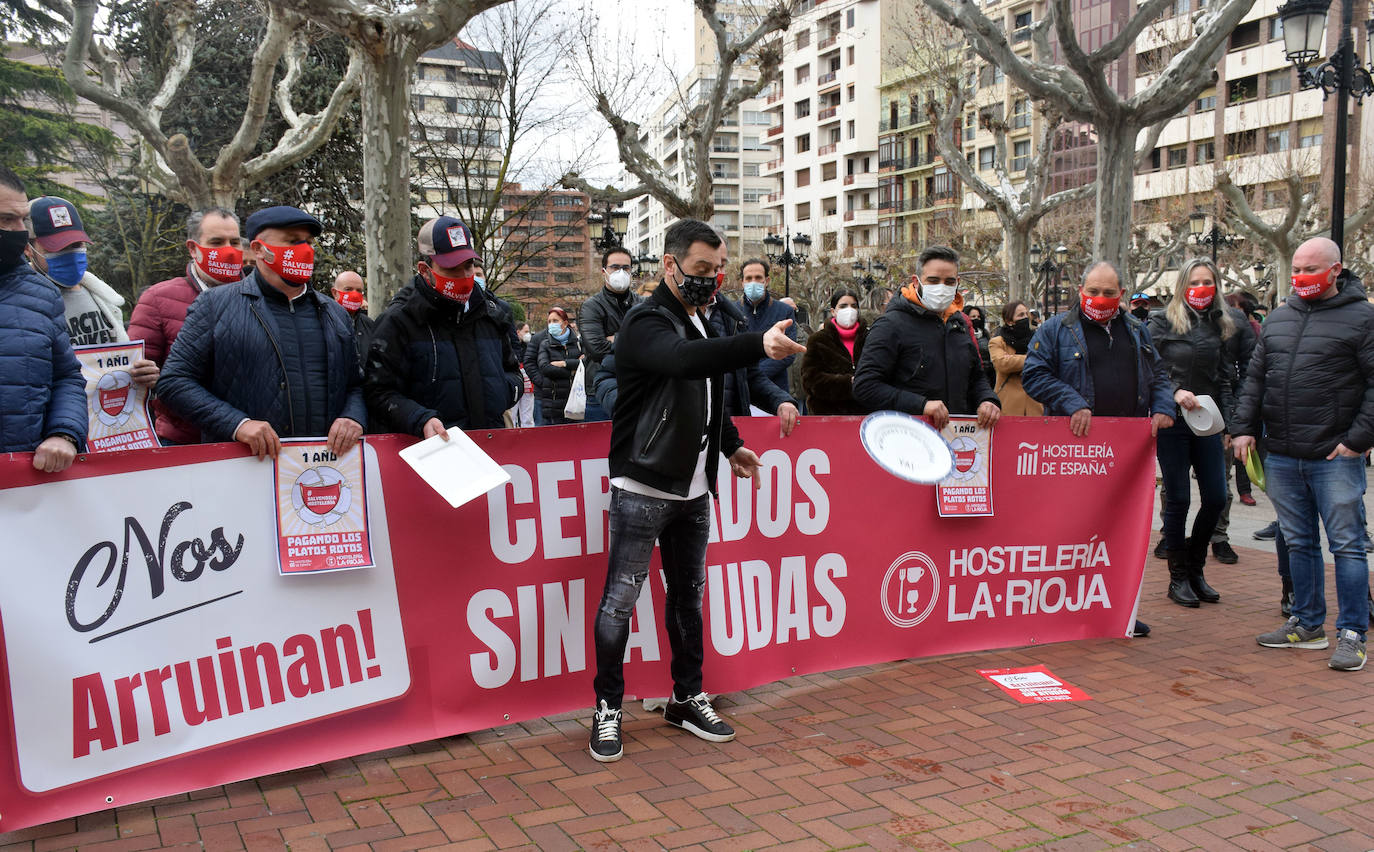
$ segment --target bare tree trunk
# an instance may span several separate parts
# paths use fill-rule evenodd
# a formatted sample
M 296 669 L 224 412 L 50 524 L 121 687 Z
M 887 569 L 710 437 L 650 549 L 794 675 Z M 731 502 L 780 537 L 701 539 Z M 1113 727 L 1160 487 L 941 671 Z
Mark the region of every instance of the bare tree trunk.
M 1096 225 L 1093 248 L 1094 260 L 1109 260 L 1121 270 L 1123 287 L 1131 288 L 1134 281 L 1130 267 L 1131 230 L 1134 166 L 1136 157 L 1135 142 L 1139 129 L 1118 117 L 1110 121 L 1104 116 L 1098 119 L 1096 126 L 1098 133 L 1098 172 L 1099 190 L 1096 196 Z
M 1032 301 L 1032 288 L 1029 247 L 1030 243 L 1030 231 L 1039 219 L 1031 219 L 1016 222 L 1013 227 L 1005 229 L 1006 270 L 1009 301 L 1019 300 Z
M 380 53 L 370 53 L 362 82 L 362 143 L 364 184 L 369 190 L 364 207 L 367 295 L 369 303 L 378 306 L 385 305 L 388 295 L 408 283 L 412 270 L 409 129 L 410 75 L 415 65 L 415 56 L 403 45 L 395 45 Z

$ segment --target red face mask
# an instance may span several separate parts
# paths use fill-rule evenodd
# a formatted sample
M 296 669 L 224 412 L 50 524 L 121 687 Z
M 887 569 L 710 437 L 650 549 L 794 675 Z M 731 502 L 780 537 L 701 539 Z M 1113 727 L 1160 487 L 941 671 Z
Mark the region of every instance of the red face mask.
M 357 312 L 363 308 L 365 300 L 365 294 L 359 291 L 336 291 L 336 301 L 342 306 L 350 312 Z
M 266 251 L 259 253 L 266 265 L 288 282 L 299 285 L 307 284 L 313 274 L 314 258 L 314 248 L 308 243 L 303 242 L 290 246 L 278 246 L 261 242 L 259 243 Z
M 1201 311 L 1210 307 L 1214 299 L 1216 290 L 1215 285 L 1188 286 L 1185 295 L 1187 303 L 1196 310 Z
M 434 289 L 440 294 L 449 299 L 459 303 L 467 303 L 475 286 L 475 275 L 461 278 L 452 278 L 442 275 L 436 270 L 432 269 Z
M 208 277 L 217 282 L 226 283 L 239 280 L 243 273 L 243 253 L 241 249 L 231 246 L 222 246 L 208 247 L 195 243 L 200 258 L 194 261 L 196 267 Z
M 1319 298 L 1333 283 L 1329 276 L 1334 264 L 1320 273 L 1306 274 L 1292 274 L 1292 283 L 1293 289 L 1303 300 L 1311 300 Z
M 1099 296 L 1091 297 L 1081 294 L 1081 309 L 1084 315 L 1095 322 L 1104 322 L 1110 320 L 1118 312 L 1120 301 L 1120 296 L 1111 297 Z

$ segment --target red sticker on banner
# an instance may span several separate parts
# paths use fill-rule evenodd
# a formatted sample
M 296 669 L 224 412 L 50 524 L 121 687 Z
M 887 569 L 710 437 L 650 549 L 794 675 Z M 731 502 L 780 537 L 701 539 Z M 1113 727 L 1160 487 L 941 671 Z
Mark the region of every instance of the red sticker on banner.
M 1037 703 L 1067 701 L 1085 701 L 1093 699 L 1079 688 L 1063 682 L 1042 665 L 1032 667 L 979 670 L 979 674 L 991 681 L 1020 703 Z

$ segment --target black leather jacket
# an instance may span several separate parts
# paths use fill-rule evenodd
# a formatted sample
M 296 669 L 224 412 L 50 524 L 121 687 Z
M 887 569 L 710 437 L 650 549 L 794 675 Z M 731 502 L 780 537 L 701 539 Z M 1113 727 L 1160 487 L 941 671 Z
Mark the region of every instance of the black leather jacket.
M 1181 333 L 1174 330 L 1165 310 L 1152 313 L 1149 319 L 1149 331 L 1167 374 L 1176 387 L 1200 395 L 1212 396 L 1229 425 L 1234 416 L 1237 374 L 1234 360 L 1236 351 L 1233 341 L 1241 332 L 1239 325 L 1224 342 L 1221 336 L 1221 309 L 1214 298 L 1213 305 L 1201 313 L 1188 310 L 1190 322 L 1188 330 Z
M 720 338 L 708 322 L 704 338 L 669 287 L 661 284 L 649 298 L 629 311 L 617 335 L 615 351 L 618 394 L 613 414 L 609 464 L 611 476 L 627 476 L 645 485 L 681 496 L 688 494 L 704 434 L 707 441 L 707 478 L 712 493 L 716 492 L 716 473 L 720 454 L 731 455 L 743 444 L 723 405 L 725 372 L 755 363 L 764 355 L 762 333 L 746 333 Z M 709 377 L 711 393 L 708 408 L 706 386 Z

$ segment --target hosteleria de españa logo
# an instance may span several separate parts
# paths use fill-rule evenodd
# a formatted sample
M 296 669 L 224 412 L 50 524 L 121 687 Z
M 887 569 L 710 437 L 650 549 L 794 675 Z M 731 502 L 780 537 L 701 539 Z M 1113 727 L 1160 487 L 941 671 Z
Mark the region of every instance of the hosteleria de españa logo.
M 892 563 L 885 573 L 880 592 L 883 614 L 895 627 L 906 628 L 914 627 L 924 621 L 934 610 L 939 600 L 941 588 L 938 569 L 933 560 L 923 552 L 913 551 L 902 554 Z

